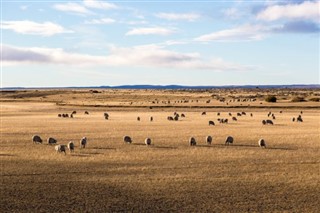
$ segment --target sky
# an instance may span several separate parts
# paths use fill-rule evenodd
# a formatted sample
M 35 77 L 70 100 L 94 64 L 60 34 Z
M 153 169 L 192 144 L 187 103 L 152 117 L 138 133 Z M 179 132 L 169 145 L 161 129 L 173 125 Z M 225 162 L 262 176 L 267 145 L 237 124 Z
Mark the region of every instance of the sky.
M 177 0 L 108 1 L 86 0 L 78 1 L 30 0 L 1 0 L 1 87 L 47 87 L 121 85 L 143 84 L 164 85 L 176 84 L 193 86 L 224 85 L 266 85 L 289 84 L 319 84 L 319 61 L 320 1 L 312 0 L 305 1 L 301 0 L 231 1 L 216 0 L 206 1 Z

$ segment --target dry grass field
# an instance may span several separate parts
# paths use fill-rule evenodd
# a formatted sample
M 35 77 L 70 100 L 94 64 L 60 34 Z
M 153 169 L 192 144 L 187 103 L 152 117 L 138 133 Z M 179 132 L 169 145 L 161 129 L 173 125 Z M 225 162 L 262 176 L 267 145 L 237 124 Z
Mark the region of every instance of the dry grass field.
M 320 212 L 320 157 L 320 107 L 319 102 L 290 102 L 292 96 L 303 95 L 307 99 L 319 95 L 320 90 L 276 90 L 270 91 L 258 90 L 220 90 L 212 91 L 102 90 L 97 93 L 87 90 L 27 90 L 29 91 L 1 92 L 1 141 L 0 145 L 1 173 L 1 212 L 309 212 Z M 49 137 L 57 138 L 59 144 L 66 144 L 72 140 L 76 142 L 75 153 L 56 153 L 54 147 L 46 144 L 33 144 L 31 139 L 36 133 L 45 140 Z M 275 94 L 279 101 L 275 103 L 265 103 L 263 96 L 270 93 Z M 168 121 L 166 116 L 172 116 L 175 111 L 187 115 L 178 121 Z M 268 119 L 269 110 L 275 115 L 274 125 L 262 125 L 261 120 Z M 79 140 L 85 136 L 89 139 L 86 149 L 79 149 Z M 70 113 L 74 110 L 78 111 L 73 118 L 61 118 L 56 115 L 63 113 Z M 248 115 L 238 116 L 238 121 L 232 121 L 229 112 L 236 116 L 236 112 L 246 112 Z M 234 143 L 228 146 L 223 143 L 228 135 L 234 136 Z M 303 123 L 292 122 L 292 117 L 297 117 L 302 110 Z M 123 135 L 129 135 L 133 140 L 133 144 L 124 144 Z M 260 148 L 257 141 L 264 137 L 268 148 Z M 192 135 L 197 141 L 197 146 L 189 146 L 188 140 Z M 205 138 L 208 134 L 213 137 L 212 146 L 206 145 Z M 219 124 L 217 118 L 229 118 L 229 124 Z M 146 137 L 152 138 L 152 146 L 146 146 L 143 142 Z M 110 114 L 109 120 L 104 119 L 103 112 Z M 215 126 L 208 126 L 208 120 L 215 121 Z M 258 100 L 235 101 L 232 99 L 254 99 Z M 149 121 L 150 115 L 154 118 L 153 122 Z M 200 115 L 205 110 L 208 115 Z M 142 121 L 136 120 L 139 115 Z M 223 103 L 220 98 L 226 99 Z

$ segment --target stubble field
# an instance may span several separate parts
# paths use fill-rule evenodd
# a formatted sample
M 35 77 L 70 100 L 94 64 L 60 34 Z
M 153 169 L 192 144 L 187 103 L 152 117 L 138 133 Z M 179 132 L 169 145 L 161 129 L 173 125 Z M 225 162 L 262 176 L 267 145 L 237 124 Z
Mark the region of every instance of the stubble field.
M 1 165 L 1 212 L 319 212 L 320 177 L 319 172 L 320 113 L 319 102 L 292 103 L 287 100 L 272 104 L 257 100 L 253 102 L 224 102 L 213 100 L 209 94 L 184 92 L 174 92 L 162 95 L 166 92 L 148 91 L 117 91 L 107 98 L 98 93 L 59 91 L 33 91 L 3 94 L 1 98 L 1 149 L 0 153 Z M 49 137 L 57 138 L 59 144 L 66 144 L 73 139 L 76 145 L 75 152 L 71 154 L 56 153 L 54 147 L 46 144 L 33 144 L 31 139 L 33 134 L 38 134 L 45 140 Z M 267 115 L 269 111 L 275 114 L 274 125 L 262 125 L 261 120 L 270 119 Z M 174 112 L 183 113 L 187 116 L 177 121 L 168 121 L 166 116 L 172 116 Z M 79 140 L 85 135 L 88 139 L 88 146 L 84 149 L 79 149 Z M 61 118 L 56 115 L 63 113 L 70 113 L 74 110 L 78 111 L 73 118 Z M 163 100 L 182 100 L 195 100 L 187 103 L 177 103 L 169 105 Z M 234 136 L 234 144 L 225 147 L 224 140 L 229 135 Z M 232 121 L 229 112 L 236 116 L 236 112 L 246 112 L 247 115 L 237 116 L 238 121 Z M 259 138 L 264 138 L 268 144 L 266 149 L 258 147 Z M 291 122 L 292 117 L 296 117 L 302 112 L 303 123 Z M 133 140 L 133 144 L 124 144 L 123 135 L 129 135 Z M 190 147 L 188 141 L 192 135 L 197 141 L 197 146 Z M 213 137 L 213 145 L 206 145 L 205 138 L 208 134 Z M 152 138 L 152 146 L 146 146 L 143 142 L 146 137 Z M 217 118 L 229 118 L 228 124 L 220 124 Z M 104 111 L 110 115 L 109 120 L 105 120 L 103 116 Z M 215 121 L 215 126 L 208 126 L 208 120 Z M 229 91 L 220 91 L 220 96 L 227 95 Z M 139 115 L 142 121 L 136 120 Z M 207 106 L 206 101 L 212 99 Z M 149 122 L 151 115 L 154 120 Z M 204 110 L 207 114 L 201 115 Z

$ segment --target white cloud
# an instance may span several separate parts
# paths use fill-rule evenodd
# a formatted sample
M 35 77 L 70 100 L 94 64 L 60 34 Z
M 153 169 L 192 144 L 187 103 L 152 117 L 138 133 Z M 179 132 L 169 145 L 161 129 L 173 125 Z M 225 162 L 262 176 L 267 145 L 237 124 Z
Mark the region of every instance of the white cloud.
M 201 17 L 200 14 L 194 13 L 159 13 L 155 14 L 156 17 L 168 20 L 175 21 L 183 20 L 190 21 L 194 21 L 200 18 Z
M 69 12 L 78 14 L 87 15 L 93 14 L 93 12 L 87 9 L 87 8 L 80 4 L 76 3 L 66 3 L 64 4 L 55 4 L 53 7 L 57 10 L 59 10 L 65 12 Z
M 264 36 L 266 31 L 264 27 L 251 25 L 245 25 L 240 27 L 224 30 L 223 30 L 200 36 L 194 39 L 196 41 L 206 42 L 213 41 L 244 41 L 257 40 L 261 40 Z
M 109 18 L 103 18 L 101 19 L 93 19 L 89 21 L 85 21 L 85 24 L 111 24 L 117 22 L 113 19 Z
M 83 3 L 86 7 L 98 9 L 117 9 L 118 7 L 118 6 L 112 3 L 110 3 L 103 1 L 99 0 L 101 1 L 93 0 L 84 0 Z
M 243 15 L 243 13 L 236 8 L 229 8 L 225 10 L 224 9 L 223 13 L 227 18 L 234 19 L 238 19 L 242 17 Z
M 35 35 L 46 36 L 51 36 L 56 34 L 65 33 L 72 33 L 72 31 L 64 29 L 63 27 L 54 23 L 50 22 L 37 23 L 32 21 L 25 20 L 23 21 L 5 21 L 1 22 L 2 28 L 3 29 L 12 30 L 18 33 L 25 34 Z
M 175 33 L 175 30 L 161 27 L 148 27 L 144 28 L 135 28 L 127 32 L 126 35 L 169 35 Z
M 200 53 L 182 53 L 164 49 L 163 47 L 156 45 L 147 45 L 124 48 L 118 47 L 111 47 L 109 55 L 103 56 L 97 56 L 67 52 L 62 49 L 44 48 L 25 48 L 2 45 L 3 53 L 3 65 L 18 65 L 34 63 L 37 64 L 44 64 L 67 65 L 84 67 L 82 66 L 112 66 L 147 67 L 154 68 L 181 69 L 221 71 L 233 70 L 234 71 L 249 70 L 253 68 L 250 66 L 245 66 L 227 62 L 222 59 L 218 58 L 209 59 L 207 60 L 201 57 Z
M 319 1 L 305 1 L 304 3 L 298 4 L 276 5 L 272 5 L 268 7 L 257 15 L 257 19 L 262 20 L 269 21 L 273 21 L 281 19 L 291 19 L 308 20 L 315 21 L 319 22 L 320 16 L 319 8 L 320 6 Z

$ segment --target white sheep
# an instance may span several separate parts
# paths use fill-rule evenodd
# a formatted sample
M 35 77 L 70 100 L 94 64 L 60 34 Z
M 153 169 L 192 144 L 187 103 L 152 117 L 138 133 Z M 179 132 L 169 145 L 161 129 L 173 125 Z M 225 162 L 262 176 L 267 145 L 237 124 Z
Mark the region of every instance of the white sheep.
M 55 149 L 57 153 L 59 152 L 61 152 L 59 153 L 64 152 L 65 155 L 66 153 L 66 146 L 64 145 L 57 145 L 56 144 Z
M 80 140 L 80 148 L 85 148 L 87 143 L 87 139 L 88 138 L 84 137 Z
M 36 135 L 35 135 L 32 137 L 33 143 L 39 144 L 37 143 L 42 143 L 42 140 L 40 136 Z
M 262 147 L 266 148 L 266 143 L 264 139 L 260 139 L 258 142 L 259 146 Z
M 70 152 L 74 152 L 74 145 L 73 141 L 70 141 L 67 146 Z

